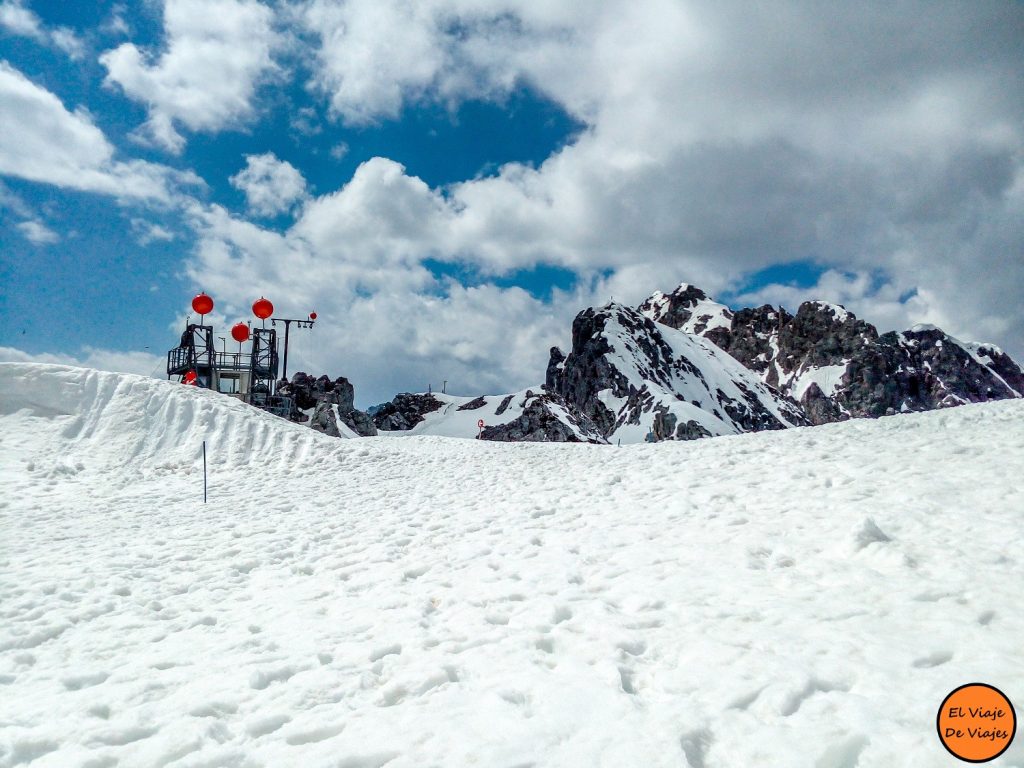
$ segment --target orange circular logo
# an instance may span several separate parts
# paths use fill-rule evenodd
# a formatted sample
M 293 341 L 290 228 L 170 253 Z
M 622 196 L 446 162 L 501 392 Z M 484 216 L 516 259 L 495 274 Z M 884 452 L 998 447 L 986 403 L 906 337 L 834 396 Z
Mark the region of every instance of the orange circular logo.
M 992 760 L 1006 751 L 1015 736 L 1016 728 L 1016 713 L 1010 701 L 1001 691 L 990 685 L 982 683 L 971 683 L 956 688 L 943 701 L 938 711 L 937 722 L 938 735 L 944 747 L 954 756 L 966 762 L 980 763 Z

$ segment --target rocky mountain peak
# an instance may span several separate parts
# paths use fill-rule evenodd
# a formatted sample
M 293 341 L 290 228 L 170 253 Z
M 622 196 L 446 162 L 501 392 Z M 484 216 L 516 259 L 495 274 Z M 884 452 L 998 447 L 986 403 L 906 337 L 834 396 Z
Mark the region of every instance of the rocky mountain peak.
M 684 282 L 679 285 L 670 295 L 658 291 L 637 307 L 641 313 L 655 322 L 690 333 L 702 334 L 709 330 L 721 327 L 729 327 L 733 313 L 725 306 L 714 301 L 701 289 Z
M 903 411 L 913 411 L 1023 395 L 1024 375 L 1015 362 L 992 345 L 962 343 L 933 325 L 918 325 L 905 332 L 880 335 L 876 328 L 839 305 L 822 301 L 802 302 L 795 315 L 769 305 L 732 312 L 708 299 L 697 299 L 694 308 L 673 309 L 671 298 L 663 296 L 661 300 L 648 299 L 639 308 L 660 323 L 705 337 L 760 377 L 762 381 L 798 402 L 812 424 L 858 417 L 872 417 Z M 697 306 L 712 320 L 699 324 L 693 321 Z

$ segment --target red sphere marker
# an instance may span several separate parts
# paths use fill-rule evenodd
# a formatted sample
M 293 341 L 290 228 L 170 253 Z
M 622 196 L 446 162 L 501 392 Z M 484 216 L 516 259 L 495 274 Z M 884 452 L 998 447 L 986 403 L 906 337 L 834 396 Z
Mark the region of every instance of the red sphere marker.
M 232 326 L 231 335 L 234 340 L 240 343 L 247 341 L 249 339 L 250 331 L 249 326 L 244 323 L 240 322 Z
M 478 428 L 482 429 L 485 425 L 483 419 L 479 419 L 477 423 Z
M 273 304 L 267 299 L 263 297 L 254 302 L 252 306 L 252 311 L 257 318 L 264 320 L 270 317 L 273 313 L 274 309 Z
M 313 312 L 309 313 L 309 319 L 315 321 L 317 318 L 317 314 L 314 310 Z
M 213 310 L 214 302 L 210 296 L 201 292 L 194 297 L 191 304 L 194 311 L 200 315 L 204 315 L 209 313 Z

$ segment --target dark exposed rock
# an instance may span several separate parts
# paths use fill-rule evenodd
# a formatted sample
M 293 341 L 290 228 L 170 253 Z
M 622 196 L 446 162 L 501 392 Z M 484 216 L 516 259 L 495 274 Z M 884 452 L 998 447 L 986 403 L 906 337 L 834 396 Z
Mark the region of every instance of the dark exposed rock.
M 812 383 L 805 392 L 800 403 L 811 424 L 820 424 L 838 421 L 849 418 L 849 414 L 844 414 L 833 400 L 825 396 L 817 383 Z
M 316 405 L 313 413 L 310 419 L 310 427 L 329 436 L 336 437 L 340 437 L 341 433 L 338 424 L 335 411 L 331 404 L 326 401 L 321 400 Z
M 579 313 L 574 320 L 572 331 L 573 348 L 568 356 L 563 355 L 559 349 L 552 348 L 550 361 L 547 369 L 551 380 L 548 390 L 561 397 L 575 413 L 583 415 L 596 425 L 601 434 L 607 436 L 615 429 L 616 416 L 596 397 L 601 390 L 610 389 L 615 397 L 624 397 L 630 394 L 628 381 L 610 362 L 607 356 L 611 348 L 603 332 L 611 314 L 598 309 L 590 308 Z
M 340 416 L 344 424 L 358 434 L 364 436 L 376 436 L 377 430 L 371 417 L 363 411 L 354 409 L 347 412 L 341 412 Z
M 507 409 L 511 403 L 513 399 L 514 395 L 508 395 L 501 402 L 496 410 L 496 415 L 502 415 Z
M 932 326 L 918 326 L 906 332 L 879 334 L 875 327 L 836 305 L 815 301 L 802 303 L 795 315 L 767 305 L 733 312 L 728 326 L 720 323 L 701 330 L 694 326 L 694 308 L 725 318 L 725 311 L 692 286 L 683 286 L 672 295 L 657 293 L 640 306 L 654 321 L 704 336 L 783 393 L 797 397 L 810 423 L 819 424 L 855 417 L 877 417 L 890 413 L 917 411 L 1024 395 L 1024 372 L 1010 357 L 991 345 L 963 344 Z M 826 393 L 821 388 L 817 372 L 827 368 L 833 384 Z
M 408 431 L 424 420 L 426 414 L 439 410 L 444 404 L 431 394 L 418 394 L 404 393 L 396 396 L 390 403 L 384 404 L 372 418 L 373 422 L 377 429 L 387 431 Z
M 1024 396 L 1024 370 L 999 348 L 992 345 L 982 344 L 971 345 L 976 356 L 981 359 L 987 361 L 986 367 L 1002 380 L 1005 385 L 1020 395 Z
M 376 430 L 369 418 L 365 413 L 354 408 L 354 388 L 346 378 L 342 377 L 332 380 L 326 374 L 315 379 L 304 372 L 297 372 L 289 379 L 282 379 L 276 384 L 277 395 L 288 397 L 292 400 L 292 411 L 290 417 L 293 421 L 304 422 L 309 421 L 312 428 L 338 437 L 341 433 L 338 426 L 338 419 L 353 431 L 362 436 L 376 435 Z M 303 412 L 313 410 L 312 417 Z
M 546 371 L 545 382 L 545 389 L 549 391 L 554 391 L 559 376 L 565 359 L 565 356 L 558 347 L 551 347 L 549 353 L 549 360 Z
M 655 416 L 653 421 L 652 430 L 655 440 L 659 441 L 673 438 L 675 435 L 678 418 L 673 414 L 662 408 L 656 408 Z
M 597 432 L 596 428 L 584 419 L 569 413 L 564 402 L 556 396 L 548 393 L 538 394 L 528 391 L 525 396 L 526 403 L 520 416 L 512 421 L 502 425 L 486 427 L 480 432 L 480 439 L 494 441 L 517 442 L 606 442 Z
M 509 422 L 482 428 L 482 439 L 505 441 L 591 441 L 637 440 L 649 433 L 654 440 L 692 440 L 717 434 L 775 429 L 1024 396 L 1024 370 L 993 345 L 962 343 L 930 325 L 884 334 L 840 306 L 821 302 L 803 302 L 794 314 L 769 305 L 732 311 L 694 286 L 683 284 L 673 294 L 656 293 L 636 310 L 615 304 L 583 310 L 573 321 L 571 350 L 550 349 L 543 392 L 476 398 L 457 407 L 431 394 L 401 394 L 367 414 L 353 408 L 353 387 L 347 379 L 313 378 L 301 372 L 278 384 L 278 393 L 293 399 L 292 418 L 327 434 L 375 434 L 377 429 L 407 432 L 436 410 L 479 411 L 486 421 L 500 416 Z M 456 433 L 470 423 L 464 417 L 454 421 Z
M 680 424 L 676 431 L 676 440 L 694 440 L 712 436 L 709 431 L 694 420 L 690 420 L 684 424 Z

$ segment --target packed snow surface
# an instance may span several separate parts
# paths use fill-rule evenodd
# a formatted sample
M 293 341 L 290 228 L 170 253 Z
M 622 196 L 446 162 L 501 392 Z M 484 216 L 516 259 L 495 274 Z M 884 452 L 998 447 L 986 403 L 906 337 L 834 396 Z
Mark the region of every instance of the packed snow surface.
M 0 364 L 0 766 L 239 766 L 353 768 L 447 766 L 895 767 L 960 765 L 938 743 L 934 715 L 947 692 L 977 680 L 997 685 L 1024 712 L 1024 492 L 1024 401 L 1007 401 L 890 418 L 684 442 L 623 446 L 488 443 L 439 437 L 332 439 L 209 392 L 144 378 L 53 366 Z M 1024 765 L 1024 738 L 1020 737 L 992 766 Z M 202 502 L 202 440 L 208 445 L 209 503 Z

